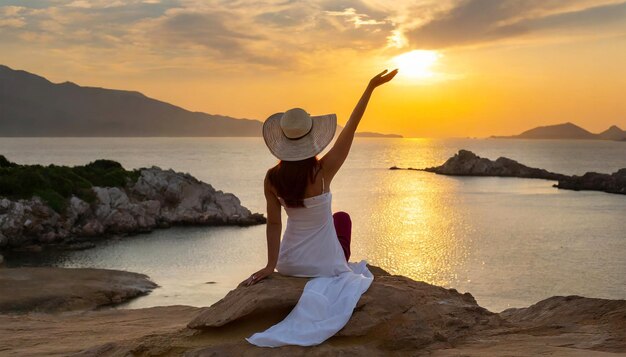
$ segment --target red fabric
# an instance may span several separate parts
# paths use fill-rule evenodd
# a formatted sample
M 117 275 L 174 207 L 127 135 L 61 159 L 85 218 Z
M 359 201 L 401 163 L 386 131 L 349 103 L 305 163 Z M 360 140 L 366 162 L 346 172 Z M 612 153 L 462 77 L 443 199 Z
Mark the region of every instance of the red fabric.
M 334 225 L 337 233 L 338 239 L 343 249 L 346 260 L 347 262 L 350 257 L 351 230 L 352 224 L 349 214 L 345 212 L 340 211 L 333 214 Z

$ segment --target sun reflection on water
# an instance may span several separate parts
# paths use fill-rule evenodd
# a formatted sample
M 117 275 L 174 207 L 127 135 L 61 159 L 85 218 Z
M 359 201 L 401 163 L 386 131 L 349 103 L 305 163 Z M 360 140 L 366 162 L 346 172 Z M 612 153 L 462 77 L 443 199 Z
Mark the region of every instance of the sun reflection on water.
M 453 286 L 459 279 L 463 279 L 463 267 L 471 253 L 471 240 L 467 239 L 470 235 L 459 232 L 470 230 L 471 225 L 464 224 L 465 218 L 458 208 L 456 191 L 459 183 L 453 179 L 434 177 L 430 173 L 411 171 L 387 171 L 373 177 L 374 181 L 370 184 L 377 189 L 376 199 L 370 203 L 370 222 L 367 226 L 376 228 L 375 232 L 366 232 L 358 235 L 362 245 L 367 246 L 367 259 L 395 274 L 400 274 L 429 283 L 446 286 Z

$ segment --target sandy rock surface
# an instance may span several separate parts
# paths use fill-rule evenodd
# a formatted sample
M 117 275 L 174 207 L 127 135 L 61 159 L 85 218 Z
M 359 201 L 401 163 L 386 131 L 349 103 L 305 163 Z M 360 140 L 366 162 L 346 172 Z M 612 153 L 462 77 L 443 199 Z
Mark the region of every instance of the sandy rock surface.
M 121 309 L 111 309 L 92 311 L 75 311 L 51 314 L 45 313 L 33 313 L 18 315 L 0 314 L 0 355 L 33 356 L 70 356 L 85 351 L 81 354 L 85 356 L 101 355 L 109 347 L 114 347 L 121 341 L 137 339 L 150 334 L 166 334 L 178 332 L 187 321 L 197 314 L 198 308 L 186 306 L 168 306 L 133 310 Z M 99 346 L 90 351 L 93 346 Z
M 78 268 L 25 267 L 21 268 L 6 268 L 0 269 L 0 313 L 55 312 L 73 310 L 93 309 L 97 307 L 121 303 L 131 299 L 148 293 L 158 286 L 145 275 L 125 271 L 102 269 Z
M 363 356 L 503 356 L 549 355 L 554 356 L 616 356 L 626 354 L 626 301 L 568 297 L 554 297 L 522 309 L 510 309 L 498 314 L 490 312 L 478 305 L 472 296 L 399 276 L 392 276 L 372 266 L 376 277 L 369 290 L 364 294 L 348 324 L 335 336 L 316 347 L 290 346 L 272 349 L 254 347 L 243 339 L 283 319 L 294 305 L 307 279 L 283 277 L 276 274 L 252 287 L 239 287 L 213 306 L 201 309 L 177 306 L 135 310 L 117 310 L 62 314 L 57 323 L 42 336 L 34 332 L 57 319 L 44 314 L 8 317 L 0 315 L 0 341 L 11 332 L 20 338 L 20 344 L 11 342 L 4 350 L 36 355 L 45 351 L 45 346 L 56 354 L 78 353 L 82 356 L 220 356 L 224 355 L 257 356 L 309 355 L 314 356 L 356 355 Z M 84 341 L 75 337 L 78 329 L 89 331 L 91 337 Z

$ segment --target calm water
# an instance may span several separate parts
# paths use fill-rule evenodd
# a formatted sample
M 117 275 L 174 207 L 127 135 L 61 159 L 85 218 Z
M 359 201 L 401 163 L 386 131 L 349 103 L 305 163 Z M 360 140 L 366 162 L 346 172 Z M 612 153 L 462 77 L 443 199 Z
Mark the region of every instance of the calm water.
M 464 178 L 440 176 L 423 172 L 387 170 L 392 165 L 419 167 L 438 165 L 462 147 L 485 157 L 507 156 L 525 164 L 567 174 L 581 174 L 587 171 L 613 172 L 626 166 L 626 143 L 593 141 L 544 141 L 453 139 L 357 139 L 345 166 L 333 182 L 333 209 L 350 212 L 353 222 L 352 260 L 365 259 L 394 273 L 472 293 L 481 305 L 494 311 L 528 305 L 549 296 L 575 294 L 593 297 L 626 298 L 626 197 L 597 192 L 577 192 L 554 189 L 550 181 L 509 178 Z M 145 273 L 162 287 L 126 305 L 131 308 L 177 304 L 205 306 L 218 300 L 250 274 L 266 264 L 265 226 L 247 228 L 175 228 L 104 243 L 91 250 L 61 253 L 48 257 L 28 257 L 8 263 L 121 269 Z M 258 138 L 0 138 L 0 153 L 19 163 L 84 164 L 98 158 L 116 159 L 127 168 L 155 166 L 187 172 L 219 189 L 235 193 L 252 211 L 265 212 L 262 185 L 265 170 L 276 162 Z

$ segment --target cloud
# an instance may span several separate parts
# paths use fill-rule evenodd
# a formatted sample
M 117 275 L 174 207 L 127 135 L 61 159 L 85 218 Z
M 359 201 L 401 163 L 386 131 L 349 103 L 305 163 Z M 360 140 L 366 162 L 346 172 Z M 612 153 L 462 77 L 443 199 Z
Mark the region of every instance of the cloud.
M 0 27 L 7 27 L 20 28 L 24 26 L 25 26 L 26 22 L 21 18 L 7 18 L 5 19 L 0 19 Z
M 373 19 L 369 18 L 369 16 L 364 14 L 358 14 L 354 8 L 348 8 L 342 11 L 327 11 L 327 14 L 334 16 L 338 16 L 345 17 L 349 21 L 353 23 L 355 28 L 358 28 L 362 26 L 381 25 L 386 23 L 386 21 L 380 21 Z
M 78 60 L 113 61 L 122 58 L 126 61 L 136 58 L 164 66 L 179 66 L 192 61 L 216 69 L 228 68 L 263 69 L 302 69 L 322 67 L 338 59 L 359 58 L 383 54 L 392 55 L 412 49 L 477 45 L 530 36 L 595 33 L 600 29 L 606 32 L 613 31 L 616 26 L 624 26 L 626 2 L 607 0 L 419 0 L 315 0 L 309 1 L 277 0 L 6 0 L 0 5 L 0 45 L 71 54 Z
M 413 47 L 426 48 L 442 48 L 462 45 L 488 43 L 495 41 L 508 39 L 530 34 L 542 33 L 567 29 L 580 29 L 592 27 L 604 27 L 608 24 L 615 25 L 623 25 L 626 21 L 626 2 L 612 3 L 589 7 L 589 2 L 583 1 L 558 1 L 512 0 L 497 1 L 487 0 L 466 0 L 440 14 L 424 24 L 406 31 L 405 35 Z M 571 9 L 574 4 L 579 4 L 579 8 Z
M 166 16 L 160 19 L 151 31 L 156 31 L 152 35 L 152 39 L 163 40 L 170 45 L 198 45 L 219 53 L 234 55 L 243 50 L 245 41 L 262 40 L 261 36 L 245 32 L 236 28 L 237 20 L 236 16 L 229 13 L 220 11 L 199 13 L 191 11 L 175 9 L 167 12 Z
M 301 5 L 299 6 L 289 6 L 289 7 L 274 11 L 265 11 L 255 16 L 253 20 L 262 25 L 267 25 L 280 28 L 299 27 L 311 22 L 314 21 L 315 13 L 310 7 Z

